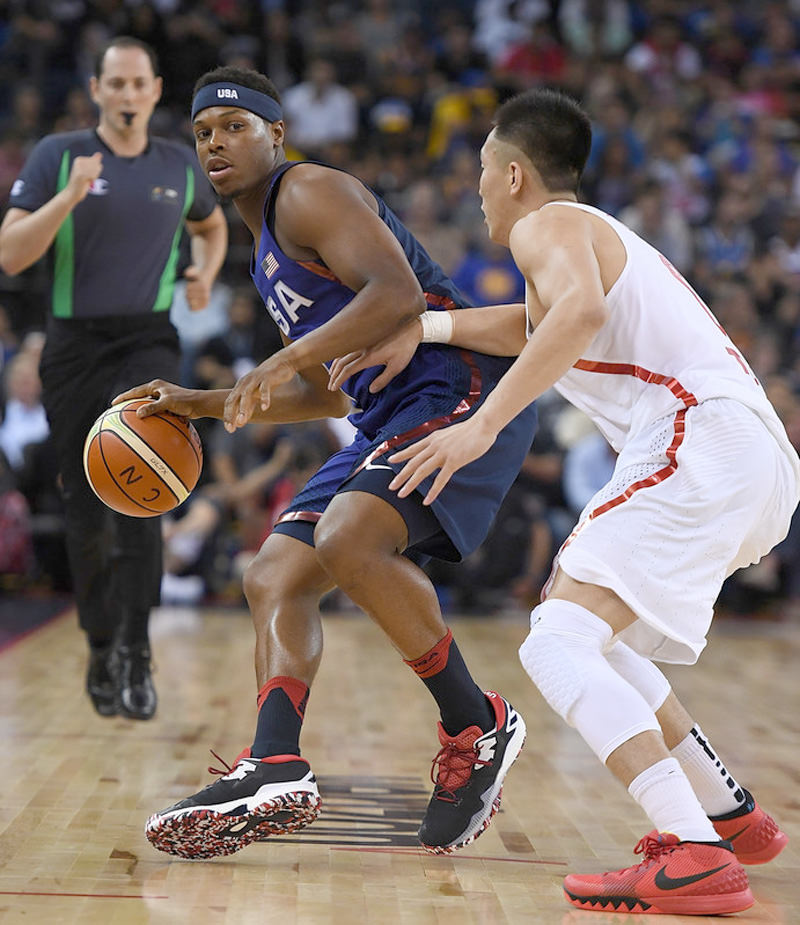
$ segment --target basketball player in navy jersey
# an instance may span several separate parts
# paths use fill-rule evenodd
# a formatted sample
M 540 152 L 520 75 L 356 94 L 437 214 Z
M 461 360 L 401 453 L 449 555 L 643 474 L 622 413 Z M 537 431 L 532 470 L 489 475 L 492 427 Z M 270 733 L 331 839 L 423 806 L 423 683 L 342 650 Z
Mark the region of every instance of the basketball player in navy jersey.
M 154 397 L 145 414 L 165 409 L 192 418 L 207 416 L 222 419 L 230 432 L 254 419 L 288 422 L 348 414 L 357 431 L 354 442 L 331 457 L 296 496 L 246 572 L 243 586 L 255 623 L 258 715 L 254 740 L 222 779 L 150 818 L 145 834 L 157 849 L 193 859 L 229 854 L 267 835 L 290 832 L 314 820 L 321 805 L 313 772 L 300 753 L 299 738 L 308 696 L 322 653 L 319 599 L 337 585 L 378 623 L 436 700 L 441 716 L 435 788 L 418 835 L 424 847 L 443 854 L 468 844 L 484 830 L 498 807 L 503 778 L 522 747 L 526 728 L 520 715 L 496 692 L 483 693 L 472 678 L 445 623 L 431 582 L 414 560 L 427 555 L 458 561 L 479 545 L 531 445 L 537 421 L 534 407 L 525 408 L 503 431 L 491 451 L 460 472 L 432 507 L 421 504 L 426 487 L 402 500 L 387 487 L 397 472 L 387 457 L 422 435 L 471 417 L 512 361 L 440 345 L 421 345 L 405 371 L 388 388 L 374 394 L 369 387 L 378 369 L 365 370 L 343 383 L 343 391 L 329 391 L 326 362 L 375 343 L 418 314 L 463 306 L 460 294 L 383 202 L 359 181 L 345 172 L 317 164 L 286 161 L 280 99 L 271 81 L 253 71 L 225 67 L 201 76 L 194 91 L 192 119 L 198 159 L 219 195 L 231 199 L 254 238 L 250 274 L 286 345 L 227 391 L 188 390 L 157 379 L 117 398 Z

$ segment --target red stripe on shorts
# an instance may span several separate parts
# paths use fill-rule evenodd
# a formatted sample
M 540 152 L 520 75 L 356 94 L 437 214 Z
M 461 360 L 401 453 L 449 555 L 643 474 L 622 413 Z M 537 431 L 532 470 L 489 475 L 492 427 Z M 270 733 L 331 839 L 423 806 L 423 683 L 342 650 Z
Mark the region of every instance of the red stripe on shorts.
M 417 440 L 433 432 L 454 422 L 473 408 L 480 396 L 482 384 L 482 374 L 469 351 L 461 350 L 462 357 L 470 368 L 471 377 L 468 395 L 460 401 L 454 410 L 448 414 L 429 420 L 406 432 L 397 435 L 383 442 L 370 453 L 360 464 L 353 474 L 357 474 L 375 459 L 394 449 L 401 444 Z
M 673 377 L 653 372 L 632 364 L 598 362 L 579 359 L 573 367 L 584 371 L 615 375 L 631 375 L 645 382 L 665 386 L 678 398 L 683 401 L 685 406 L 676 413 L 673 428 L 673 438 L 666 452 L 668 464 L 646 478 L 631 484 L 619 495 L 604 503 L 594 510 L 575 527 L 569 537 L 564 541 L 554 559 L 552 570 L 541 592 L 541 600 L 545 600 L 554 579 L 560 555 L 584 527 L 595 518 L 627 501 L 639 490 L 657 485 L 672 475 L 677 469 L 676 454 L 685 437 L 685 417 L 687 408 L 698 404 L 697 398 Z

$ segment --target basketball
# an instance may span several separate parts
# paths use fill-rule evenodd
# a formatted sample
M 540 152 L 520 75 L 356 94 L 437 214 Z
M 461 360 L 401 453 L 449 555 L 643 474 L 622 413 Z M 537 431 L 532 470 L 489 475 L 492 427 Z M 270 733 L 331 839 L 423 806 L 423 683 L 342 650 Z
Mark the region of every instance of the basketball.
M 174 414 L 160 412 L 145 418 L 137 417 L 136 410 L 150 399 L 133 399 L 113 406 L 100 415 L 90 430 L 85 442 L 83 459 L 86 476 L 93 491 L 106 506 L 120 513 L 136 517 L 154 517 L 172 510 L 185 501 L 197 483 L 202 467 L 202 445 L 198 434 L 192 423 Z

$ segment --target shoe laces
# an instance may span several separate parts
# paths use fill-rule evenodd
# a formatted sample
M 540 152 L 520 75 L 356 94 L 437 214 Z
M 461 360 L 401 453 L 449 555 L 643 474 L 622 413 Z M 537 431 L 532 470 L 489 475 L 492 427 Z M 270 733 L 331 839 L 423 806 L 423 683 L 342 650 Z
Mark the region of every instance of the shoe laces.
M 643 854 L 643 860 L 629 869 L 646 866 L 663 855 L 672 852 L 679 843 L 677 837 L 670 833 L 651 832 L 641 838 L 634 848 L 634 854 Z
M 431 769 L 431 779 L 437 786 L 435 798 L 448 802 L 458 802 L 456 791 L 468 783 L 474 765 L 488 765 L 492 762 L 479 759 L 477 750 L 473 744 L 466 746 L 459 741 L 461 737 L 446 742 L 433 759 Z
M 239 762 L 244 758 L 250 758 L 250 748 L 246 748 L 237 756 L 232 765 L 230 765 L 212 749 L 208 749 L 214 757 L 224 766 L 224 770 L 210 766 L 207 768 L 208 774 L 224 776 L 231 773 Z

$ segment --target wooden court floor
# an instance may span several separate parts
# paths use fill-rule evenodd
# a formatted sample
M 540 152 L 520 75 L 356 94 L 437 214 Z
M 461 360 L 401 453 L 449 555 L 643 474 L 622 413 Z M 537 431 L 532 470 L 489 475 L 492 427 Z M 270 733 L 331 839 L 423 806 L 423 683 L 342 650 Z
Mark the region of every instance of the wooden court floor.
M 325 627 L 326 653 L 308 708 L 302 748 L 317 773 L 324 802 L 322 817 L 302 835 L 258 843 L 229 858 L 192 863 L 153 850 L 142 834 L 146 816 L 209 783 L 210 747 L 230 761 L 251 739 L 255 711 L 250 622 L 246 613 L 161 609 L 154 617 L 153 637 L 160 705 L 156 719 L 146 723 L 96 717 L 83 693 L 84 645 L 70 612 L 0 653 L 2 784 L 0 791 L 0 922 L 78 925 L 249 925 L 253 923 L 363 925 L 466 925 L 470 923 L 632 925 L 647 917 L 576 911 L 562 901 L 561 880 L 569 870 L 596 871 L 633 863 L 632 847 L 650 826 L 627 794 L 597 762 L 580 739 L 549 711 L 520 668 L 515 652 L 526 631 L 526 614 L 450 621 L 478 683 L 501 690 L 527 718 L 527 746 L 507 779 L 501 811 L 483 836 L 458 855 L 433 858 L 416 847 L 415 833 L 430 791 L 429 766 L 437 748 L 434 707 L 423 687 L 365 617 L 352 613 L 328 616 Z M 792 841 L 775 863 L 749 870 L 756 906 L 731 920 L 744 923 L 800 924 L 800 625 L 789 623 L 719 621 L 698 667 L 670 670 L 670 679 L 740 781 L 776 816 Z M 660 923 L 712 920 L 661 915 Z

